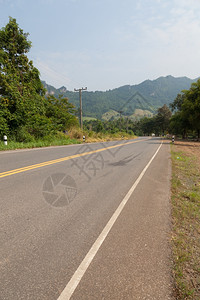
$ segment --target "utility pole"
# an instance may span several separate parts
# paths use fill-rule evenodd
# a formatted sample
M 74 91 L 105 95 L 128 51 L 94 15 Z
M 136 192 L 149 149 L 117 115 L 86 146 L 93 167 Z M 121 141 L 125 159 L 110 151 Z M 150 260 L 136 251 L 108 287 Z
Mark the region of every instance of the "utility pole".
M 129 120 L 127 115 L 127 122 L 126 126 L 127 124 L 126 131 L 128 134 L 128 124 Z
M 121 132 L 121 127 L 122 123 L 121 125 L 121 119 L 123 111 L 121 110 L 117 112 L 120 114 L 120 130 Z
M 87 87 L 83 88 L 77 89 L 74 88 L 74 91 L 77 92 L 78 90 L 79 94 L 80 108 L 80 126 L 82 130 L 83 128 L 82 113 L 82 91 L 88 90 L 87 89 Z

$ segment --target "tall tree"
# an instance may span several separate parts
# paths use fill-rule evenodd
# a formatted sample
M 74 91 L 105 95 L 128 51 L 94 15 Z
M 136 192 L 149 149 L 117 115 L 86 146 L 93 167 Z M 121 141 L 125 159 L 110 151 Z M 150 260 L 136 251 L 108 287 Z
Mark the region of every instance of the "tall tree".
M 173 134 L 181 134 L 183 139 L 184 139 L 187 137 L 187 133 L 191 126 L 189 121 L 188 119 L 188 115 L 185 113 L 183 113 L 183 109 L 182 108 L 186 97 L 184 93 L 180 94 L 178 94 L 174 101 L 170 105 L 172 112 L 174 112 L 170 121 L 170 129 Z
M 188 90 L 184 91 L 185 95 L 185 99 L 182 106 L 182 111 L 184 116 L 187 117 L 188 117 L 189 123 L 190 121 L 191 128 L 197 132 L 198 139 L 200 139 L 200 78 L 196 83 L 192 83 L 191 88 Z
M 174 132 L 182 134 L 183 138 L 187 137 L 187 134 L 188 130 L 197 132 L 198 140 L 200 137 L 200 81 L 199 79 L 196 83 L 192 83 L 191 88 L 188 90 L 184 90 L 183 89 L 182 94 L 178 94 L 176 98 L 172 104 L 170 106 L 175 113 L 172 117 L 170 125 L 171 128 Z
M 165 104 L 160 108 L 158 109 L 158 113 L 156 117 L 156 121 L 158 126 L 162 132 L 163 135 L 169 128 L 169 124 L 170 120 L 172 114 L 170 110 L 166 104 Z
M 181 111 L 183 102 L 184 102 L 185 95 L 183 94 L 181 94 L 179 93 L 173 102 L 174 103 L 172 103 L 168 106 L 171 108 L 172 112 L 175 111 L 175 112 L 180 111 Z
M 6 126 L 12 131 L 16 131 L 17 128 L 24 125 L 29 118 L 33 118 L 33 115 L 45 115 L 44 103 L 45 101 L 44 95 L 45 91 L 39 77 L 39 72 L 33 65 L 32 61 L 29 61 L 26 54 L 30 49 L 31 43 L 28 39 L 28 34 L 23 32 L 19 27 L 15 19 L 10 17 L 9 22 L 5 27 L 0 30 L 0 106 L 3 111 L 9 114 L 3 113 L 3 117 L 6 118 Z

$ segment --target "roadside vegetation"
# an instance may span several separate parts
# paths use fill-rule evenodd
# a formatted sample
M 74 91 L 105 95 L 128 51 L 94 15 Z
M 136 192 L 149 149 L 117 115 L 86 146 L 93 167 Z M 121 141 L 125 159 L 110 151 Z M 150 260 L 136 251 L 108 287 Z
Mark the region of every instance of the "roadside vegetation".
M 23 32 L 19 27 L 15 19 L 10 18 L 9 22 L 5 27 L 0 30 L 0 135 L 2 141 L 3 135 L 7 135 L 9 141 L 27 144 L 41 143 L 41 141 L 54 140 L 58 139 L 58 133 L 73 127 L 78 127 L 78 121 L 75 115 L 75 108 L 67 99 L 60 96 L 56 99 L 52 94 L 45 98 L 45 91 L 39 77 L 39 71 L 33 66 L 33 62 L 28 60 L 27 54 L 31 47 L 31 43 L 28 39 L 28 34 Z
M 12 141 L 8 140 L 8 144 L 6 145 L 5 146 L 3 141 L 0 141 L 0 150 L 10 150 L 19 149 L 32 148 L 36 148 L 52 146 L 59 146 L 72 144 L 76 144 L 80 143 L 80 141 L 74 138 L 70 138 L 69 136 L 64 134 L 64 133 L 59 132 L 53 136 L 46 136 L 45 138 L 41 139 L 40 138 L 36 140 L 21 142 L 19 142 L 13 139 Z
M 71 104 L 69 99 L 60 95 L 57 97 L 47 94 L 41 81 L 39 75 L 39 71 L 34 66 L 32 61 L 28 59 L 27 54 L 31 48 L 31 43 L 28 39 L 28 33 L 24 33 L 22 29 L 17 25 L 16 19 L 10 18 L 8 24 L 0 30 L 0 150 L 31 147 L 38 147 L 54 145 L 59 145 L 82 142 L 84 135 L 86 138 L 86 142 L 90 142 L 130 138 L 137 136 L 156 134 L 154 135 L 164 135 L 170 133 L 186 136 L 191 135 L 200 138 L 200 120 L 199 116 L 200 110 L 200 80 L 192 84 L 190 90 L 180 93 L 171 105 L 171 109 L 165 105 L 158 109 L 157 113 L 152 117 L 145 117 L 137 120 L 133 120 L 127 116 L 125 117 L 120 114 L 119 118 L 105 121 L 85 117 L 83 131 L 80 129 L 78 117 L 78 109 Z M 4 134 L 8 137 L 8 146 L 4 146 L 3 141 Z
M 28 34 L 23 32 L 19 27 L 15 19 L 10 17 L 8 24 L 0 30 L 0 150 L 22 148 L 28 148 L 49 146 L 56 145 L 63 145 L 82 142 L 85 135 L 87 142 L 102 141 L 112 140 L 126 138 L 134 138 L 134 134 L 132 131 L 126 132 L 119 128 L 113 132 L 109 131 L 100 131 L 90 130 L 85 127 L 81 131 L 77 115 L 78 111 L 69 101 L 69 100 L 61 95 L 56 98 L 54 95 L 48 95 L 45 90 L 39 77 L 39 71 L 33 66 L 33 62 L 28 60 L 27 53 L 30 51 L 31 43 L 28 39 Z M 8 141 L 8 145 L 4 145 L 3 138 L 6 134 Z M 91 121 L 91 118 L 85 120 Z
M 127 117 L 126 118 L 122 117 L 115 119 L 105 121 L 99 120 L 84 120 L 84 128 L 90 131 L 92 130 L 97 133 L 102 132 L 102 133 L 115 134 L 121 132 L 125 134 L 131 135 L 135 134 L 137 136 L 150 135 L 153 133 L 158 136 L 167 133 L 171 116 L 171 112 L 167 105 L 163 105 L 151 119 L 146 117 L 139 120 L 135 121 Z
M 191 137 L 200 140 L 200 80 L 192 84 L 190 89 L 181 92 L 170 106 L 164 105 L 158 109 L 157 113 L 152 117 L 146 117 L 133 121 L 128 115 L 134 113 L 130 110 L 125 117 L 118 113 L 119 117 L 103 121 L 87 117 L 84 120 L 83 130 L 80 129 L 78 118 L 78 110 L 70 103 L 69 99 L 62 96 L 47 95 L 39 76 L 39 71 L 33 66 L 33 62 L 28 59 L 27 54 L 30 50 L 32 44 L 28 39 L 28 34 L 18 27 L 16 19 L 10 18 L 8 24 L 0 30 L 0 150 L 41 147 L 82 143 L 85 135 L 85 142 L 93 142 L 126 139 L 132 139 L 136 136 L 149 135 L 165 135 L 169 133 L 186 138 Z M 173 247 L 174 269 L 174 276 L 176 284 L 176 299 L 200 299 L 200 183 L 200 143 L 176 142 L 172 147 L 172 164 L 173 168 L 172 187 Z M 8 138 L 8 146 L 4 145 L 3 138 L 5 134 Z
M 43 138 L 25 142 L 19 142 L 15 140 L 8 141 L 8 145 L 4 145 L 4 141 L 0 141 L 0 150 L 9 150 L 29 148 L 34 148 L 54 146 L 59 146 L 73 144 L 79 144 L 83 142 L 89 143 L 94 142 L 103 142 L 107 141 L 120 140 L 131 139 L 135 138 L 134 134 L 128 134 L 125 132 L 118 132 L 113 134 L 105 133 L 101 132 L 97 133 L 93 131 L 83 130 L 77 127 L 72 127 L 67 133 L 57 132 L 58 133 L 52 136 L 47 136 Z M 83 140 L 83 136 L 85 137 L 84 142 Z
M 196 142 L 180 141 L 171 146 L 172 160 L 172 234 L 173 268 L 175 283 L 175 299 L 200 299 L 200 143 Z

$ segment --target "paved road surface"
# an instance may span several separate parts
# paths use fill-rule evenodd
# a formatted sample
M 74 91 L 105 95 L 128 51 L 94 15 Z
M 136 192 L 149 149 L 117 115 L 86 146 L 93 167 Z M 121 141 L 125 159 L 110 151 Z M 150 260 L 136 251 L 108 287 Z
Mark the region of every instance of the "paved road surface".
M 86 299 L 171 299 L 170 252 L 168 242 L 170 227 L 170 208 L 169 204 L 170 166 L 169 146 L 166 142 L 160 147 L 162 141 L 157 138 L 141 138 L 136 140 L 93 144 L 76 145 L 38 149 L 1 152 L 0 157 L 0 264 L 0 300 L 15 300 L 29 300 Z M 124 199 L 128 199 L 126 204 L 107 234 L 100 248 L 96 247 L 95 243 L 119 206 Z M 84 277 L 80 277 L 80 265 L 90 252 L 93 245 L 96 251 L 90 262 L 86 262 Z M 75 285 L 74 290 L 70 294 L 68 290 L 70 279 L 74 279 Z M 148 168 L 146 166 L 158 149 L 160 149 Z M 140 176 L 145 167 L 147 171 Z M 132 194 L 126 195 L 133 188 Z

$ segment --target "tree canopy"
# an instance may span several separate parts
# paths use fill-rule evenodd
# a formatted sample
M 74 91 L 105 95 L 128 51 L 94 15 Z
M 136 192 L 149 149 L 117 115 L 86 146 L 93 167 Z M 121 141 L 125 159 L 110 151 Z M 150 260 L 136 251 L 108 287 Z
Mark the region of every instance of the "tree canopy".
M 29 60 L 26 54 L 28 53 L 31 47 L 31 43 L 28 39 L 28 33 L 24 33 L 22 29 L 20 29 L 15 19 L 10 17 L 7 25 L 0 30 L 0 135 L 5 134 L 9 134 L 23 140 L 24 136 L 31 138 L 31 136 L 36 138 L 51 134 L 59 130 L 64 130 L 71 125 L 77 123 L 75 116 L 73 114 L 73 107 L 66 98 L 57 100 L 56 97 L 54 100 L 45 98 L 45 90 L 41 82 L 38 69 L 34 67 L 33 62 Z
M 31 43 L 28 39 L 29 34 L 24 32 L 18 25 L 16 19 L 10 17 L 7 25 L 0 30 L 0 137 L 4 134 L 10 135 L 19 141 L 27 141 L 55 134 L 56 131 L 64 131 L 75 125 L 78 125 L 78 121 L 75 115 L 75 109 L 66 97 L 45 96 L 45 90 L 41 81 L 38 69 L 34 67 L 33 62 L 27 58 L 27 54 L 31 48 Z M 199 139 L 200 137 L 200 79 L 197 82 L 192 84 L 189 90 L 185 90 L 178 94 L 173 103 L 170 105 L 173 115 L 166 104 L 159 108 L 156 114 L 151 118 L 146 117 L 138 121 L 133 121 L 129 119 L 129 115 L 125 115 L 116 120 L 103 122 L 99 120 L 95 121 L 86 122 L 85 125 L 88 130 L 101 131 L 108 131 L 113 134 L 118 131 L 139 134 L 137 135 L 154 133 L 158 135 L 170 132 L 176 134 L 181 134 L 185 137 L 188 131 L 196 132 Z M 104 106 L 104 110 L 107 111 L 106 100 L 100 104 Z M 130 91 L 130 87 L 123 87 L 120 90 Z M 99 111 L 100 108 L 92 105 L 94 110 Z M 120 91 L 112 90 L 116 95 Z M 119 102 L 115 103 L 119 108 Z M 111 90 L 107 92 L 111 95 Z M 172 80 L 171 77 L 166 80 Z M 85 102 L 88 101 L 86 96 Z
M 189 130 L 191 131 L 195 131 L 199 140 L 200 136 L 200 78 L 196 83 L 192 83 L 191 88 L 188 90 L 184 90 L 183 89 L 182 94 L 178 94 L 176 98 L 172 104 L 170 105 L 172 109 L 175 113 L 172 117 L 170 124 L 171 130 L 175 131 L 175 133 L 179 133 L 183 135 L 183 137 L 186 137 Z
M 171 115 L 171 112 L 167 105 L 163 105 L 157 112 L 154 116 L 149 118 L 145 117 L 139 120 L 133 120 L 128 117 L 121 117 L 117 119 L 107 121 L 93 120 L 88 121 L 84 121 L 84 128 L 91 131 L 109 133 L 113 134 L 119 132 L 123 133 L 124 132 L 131 134 L 140 135 L 150 135 L 153 133 L 157 135 L 162 135 L 168 133 L 169 127 L 169 123 Z

